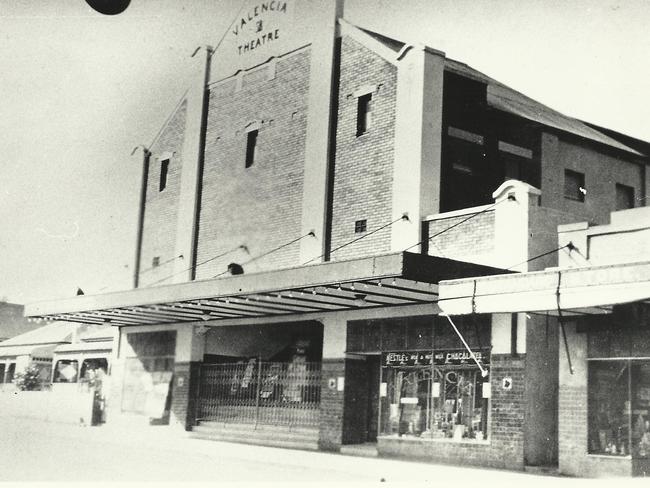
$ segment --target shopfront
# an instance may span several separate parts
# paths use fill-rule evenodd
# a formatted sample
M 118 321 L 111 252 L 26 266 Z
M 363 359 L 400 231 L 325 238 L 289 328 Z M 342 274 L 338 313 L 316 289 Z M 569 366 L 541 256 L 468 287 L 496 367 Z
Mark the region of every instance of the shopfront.
M 479 316 L 460 318 L 454 324 L 472 351 L 474 358 L 465 347 L 461 339 L 445 317 L 425 316 L 394 319 L 357 321 L 348 323 L 348 353 L 354 355 L 370 355 L 378 358 L 378 403 L 368 402 L 369 407 L 377 409 L 367 413 L 377 421 L 379 438 L 384 440 L 395 439 L 443 440 L 453 442 L 481 442 L 489 439 L 490 385 L 490 341 L 491 329 L 489 317 Z
M 633 475 L 650 476 L 650 334 L 648 316 L 641 313 L 647 306 L 640 304 L 617 307 L 614 313 L 599 320 L 592 320 L 585 326 L 587 338 L 587 395 L 588 454 L 631 460 Z
M 382 436 L 410 436 L 434 439 L 444 439 L 456 441 L 488 440 L 488 422 L 490 389 L 489 375 L 484 376 L 466 350 L 456 350 L 434 349 L 433 352 L 416 352 L 406 351 L 382 353 L 382 374 L 380 422 Z M 489 368 L 489 350 L 478 350 L 473 353 L 485 368 Z

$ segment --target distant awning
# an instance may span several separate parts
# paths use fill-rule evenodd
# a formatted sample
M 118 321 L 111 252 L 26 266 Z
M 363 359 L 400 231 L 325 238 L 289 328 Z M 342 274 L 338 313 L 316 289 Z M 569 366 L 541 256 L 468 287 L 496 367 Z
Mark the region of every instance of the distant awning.
M 120 326 L 221 320 L 228 319 L 263 317 L 418 304 L 437 302 L 438 296 L 438 284 L 439 280 L 506 272 L 499 269 L 437 257 L 402 252 L 372 257 L 325 263 L 266 272 L 160 286 L 99 295 L 83 295 L 64 300 L 34 303 L 25 306 L 25 316 L 85 323 L 109 323 Z
M 643 301 L 650 301 L 650 262 L 635 263 L 532 272 L 503 276 L 486 276 L 469 279 L 461 279 L 441 282 L 439 286 L 439 306 L 447 315 L 457 315 L 480 313 L 546 312 L 556 315 L 558 308 L 568 314 L 598 314 L 609 313 L 614 305 Z
M 112 349 L 113 345 L 113 341 L 97 341 L 93 342 L 84 342 L 68 344 L 64 344 L 57 347 L 54 351 L 56 353 L 87 352 L 109 353 Z
M 13 357 L 27 355 L 34 357 L 45 358 L 51 358 L 53 350 L 60 344 L 48 344 L 46 345 L 40 344 L 34 345 L 20 345 L 0 347 L 0 358 Z

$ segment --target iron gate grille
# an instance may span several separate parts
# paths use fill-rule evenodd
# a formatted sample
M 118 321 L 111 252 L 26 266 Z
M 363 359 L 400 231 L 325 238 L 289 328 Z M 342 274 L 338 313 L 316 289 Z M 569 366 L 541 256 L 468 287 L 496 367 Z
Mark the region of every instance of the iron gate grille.
M 247 363 L 205 364 L 201 366 L 198 400 L 197 420 L 207 420 L 228 423 L 240 423 L 278 425 L 301 427 L 317 427 L 319 423 L 319 413 L 321 378 L 321 363 L 317 362 L 290 363 L 272 362 L 259 362 L 252 360 Z

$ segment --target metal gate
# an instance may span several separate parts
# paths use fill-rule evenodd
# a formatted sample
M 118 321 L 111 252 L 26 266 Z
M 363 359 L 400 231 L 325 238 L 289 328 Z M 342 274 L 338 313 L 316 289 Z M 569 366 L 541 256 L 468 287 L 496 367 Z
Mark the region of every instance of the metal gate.
M 247 363 L 205 364 L 201 366 L 197 407 L 197 420 L 207 420 L 228 423 L 237 423 L 277 425 L 301 427 L 317 427 L 319 423 L 319 413 L 321 378 L 321 362 L 294 362 L 290 363 L 272 362 L 259 362 L 252 359 Z

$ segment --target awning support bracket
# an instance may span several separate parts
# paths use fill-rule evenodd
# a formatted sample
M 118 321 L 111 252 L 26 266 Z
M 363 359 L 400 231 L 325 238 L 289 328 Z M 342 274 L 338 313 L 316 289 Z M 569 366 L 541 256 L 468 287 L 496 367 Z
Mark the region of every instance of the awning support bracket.
M 470 356 L 476 364 L 480 370 L 482 377 L 486 377 L 488 375 L 488 371 L 483 366 L 477 359 L 475 355 L 456 326 L 449 315 L 445 314 L 440 314 L 445 316 L 458 336 L 468 352 L 469 352 Z
M 560 301 L 561 272 L 562 271 L 558 271 L 558 280 L 556 292 L 556 299 L 557 305 L 558 319 L 562 333 L 568 363 L 570 374 L 573 375 L 574 373 L 566 334 L 563 317 L 561 310 Z

